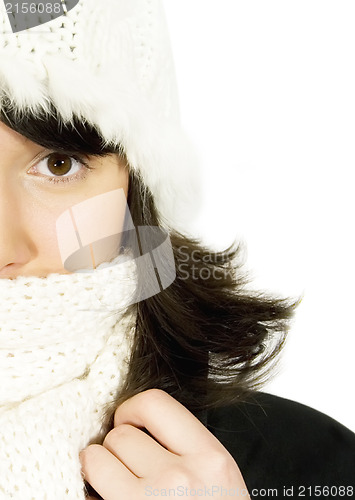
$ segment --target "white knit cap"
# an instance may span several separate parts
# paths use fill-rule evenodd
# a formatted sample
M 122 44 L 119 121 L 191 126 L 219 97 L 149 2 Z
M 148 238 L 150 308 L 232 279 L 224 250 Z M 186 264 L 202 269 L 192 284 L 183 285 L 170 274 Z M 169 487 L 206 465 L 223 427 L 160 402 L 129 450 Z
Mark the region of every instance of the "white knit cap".
M 0 2 L 0 109 L 2 97 L 10 98 L 15 110 L 22 111 L 35 115 L 48 112 L 52 103 L 64 122 L 71 122 L 74 114 L 98 128 L 106 144 L 119 144 L 123 147 L 132 170 L 139 171 L 144 183 L 151 191 L 162 220 L 162 227 L 185 230 L 200 207 L 199 175 L 196 156 L 180 124 L 175 74 L 164 13 L 160 0 L 79 0 L 77 4 L 66 13 L 45 23 L 34 26 L 33 19 L 34 14 L 29 14 L 29 25 L 35 27 L 16 32 L 11 31 L 16 21 L 12 20 L 11 26 L 4 2 Z

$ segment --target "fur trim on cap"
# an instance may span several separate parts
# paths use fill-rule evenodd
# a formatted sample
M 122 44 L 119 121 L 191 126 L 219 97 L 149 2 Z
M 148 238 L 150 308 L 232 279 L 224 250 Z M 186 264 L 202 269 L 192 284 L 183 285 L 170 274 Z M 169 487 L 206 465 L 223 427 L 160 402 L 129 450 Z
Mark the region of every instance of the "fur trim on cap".
M 106 144 L 111 143 L 122 146 L 132 169 L 139 172 L 143 180 L 152 193 L 164 227 L 185 230 L 199 209 L 201 198 L 199 194 L 199 171 L 195 153 L 180 125 L 175 74 L 164 14 L 159 0 L 108 0 L 101 2 L 95 0 L 79 0 L 79 4 L 66 14 L 34 28 L 12 33 L 3 2 L 0 2 L 0 12 L 2 20 L 0 27 L 0 97 L 7 96 L 16 110 L 36 115 L 48 111 L 53 103 L 64 123 L 70 123 L 75 115 L 84 118 L 99 129 Z

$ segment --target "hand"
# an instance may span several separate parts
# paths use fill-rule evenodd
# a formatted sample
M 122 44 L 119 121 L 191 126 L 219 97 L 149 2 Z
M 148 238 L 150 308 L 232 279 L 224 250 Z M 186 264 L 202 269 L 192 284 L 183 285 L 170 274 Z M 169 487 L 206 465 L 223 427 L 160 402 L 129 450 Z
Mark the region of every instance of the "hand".
M 175 489 L 170 495 L 206 497 L 211 496 L 215 499 L 226 498 L 226 490 L 234 490 L 234 497 L 250 498 L 240 470 L 230 454 L 215 437 L 205 428 L 201 422 L 182 405 L 165 392 L 157 389 L 152 389 L 133 396 L 117 408 L 114 418 L 114 427 L 107 435 L 102 446 L 95 444 L 89 446 L 79 454 L 85 479 L 106 500 L 147 500 L 148 497 L 159 498 L 169 495 L 169 490 Z M 150 435 L 143 430 L 149 431 Z

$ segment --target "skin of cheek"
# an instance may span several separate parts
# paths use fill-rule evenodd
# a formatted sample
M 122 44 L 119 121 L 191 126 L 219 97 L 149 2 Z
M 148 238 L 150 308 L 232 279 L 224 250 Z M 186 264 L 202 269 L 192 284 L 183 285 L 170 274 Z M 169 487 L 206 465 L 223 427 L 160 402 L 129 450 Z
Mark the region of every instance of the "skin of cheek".
M 98 195 L 110 192 L 122 188 L 127 199 L 128 185 L 128 171 L 122 167 L 117 156 L 111 155 L 106 157 L 94 160 L 95 169 L 88 172 L 85 179 L 53 186 L 48 182 L 37 182 L 35 178 L 27 179 L 25 190 L 26 194 L 22 198 L 22 220 L 35 248 L 33 259 L 26 266 L 31 273 L 43 277 L 54 272 L 65 274 L 70 274 L 68 270 L 64 268 L 63 261 L 58 244 L 57 227 L 57 220 L 64 212 L 70 210 L 75 211 L 75 206 Z M 98 217 L 91 217 L 89 224 L 96 225 L 98 231 L 104 222 Z M 124 211 L 111 215 L 122 220 L 123 225 Z M 95 226 L 91 230 L 95 232 Z

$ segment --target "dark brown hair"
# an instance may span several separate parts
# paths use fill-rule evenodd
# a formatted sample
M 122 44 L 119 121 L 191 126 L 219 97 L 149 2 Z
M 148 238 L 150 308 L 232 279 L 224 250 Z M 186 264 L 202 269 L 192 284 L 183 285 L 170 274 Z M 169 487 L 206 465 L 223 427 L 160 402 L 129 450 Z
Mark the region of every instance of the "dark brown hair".
M 134 309 L 137 314 L 134 342 L 128 375 L 114 403 L 107 407 L 106 419 L 112 426 L 112 416 L 117 405 L 132 395 L 150 388 L 159 388 L 166 391 L 195 413 L 205 408 L 221 405 L 245 398 L 250 391 L 260 388 L 268 376 L 284 343 L 291 319 L 299 300 L 285 299 L 247 290 L 248 276 L 244 270 L 243 245 L 235 242 L 224 251 L 212 251 L 200 242 L 172 229 L 169 235 L 173 249 L 177 275 L 173 283 L 163 291 L 130 307 L 129 313 Z M 61 123 L 53 108 L 51 116 L 42 116 L 35 118 L 29 113 L 15 113 L 9 101 L 3 100 L 0 118 L 5 124 L 32 141 L 52 150 L 101 156 L 111 153 L 124 154 L 124 149 L 111 146 L 103 147 L 103 141 L 96 129 L 81 119 L 75 119 L 72 126 Z M 130 170 L 128 204 L 135 226 L 160 226 L 160 220 L 152 195 L 138 174 Z

